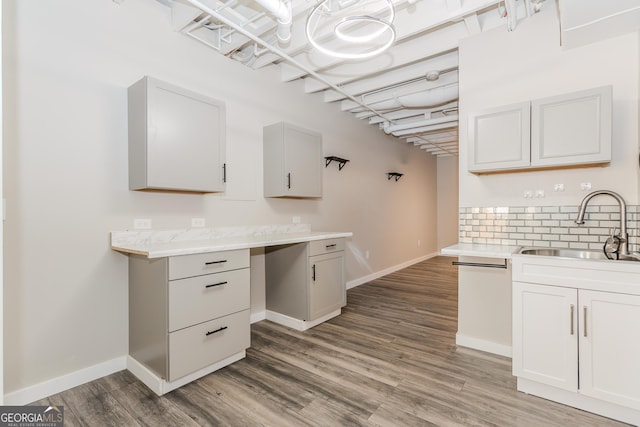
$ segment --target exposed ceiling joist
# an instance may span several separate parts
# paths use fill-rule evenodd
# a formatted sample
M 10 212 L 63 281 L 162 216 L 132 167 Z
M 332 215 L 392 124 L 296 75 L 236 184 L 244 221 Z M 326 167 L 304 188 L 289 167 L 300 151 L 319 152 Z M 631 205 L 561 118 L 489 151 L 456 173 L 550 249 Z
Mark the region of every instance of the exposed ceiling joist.
M 457 155 L 458 128 L 457 123 L 458 46 L 461 39 L 496 27 L 506 27 L 506 19 L 498 13 L 499 0 L 390 0 L 395 12 L 394 26 L 396 35 L 395 41 L 386 52 L 368 59 L 348 60 L 329 56 L 317 50 L 307 39 L 305 28 L 310 11 L 321 0 L 157 0 L 172 8 L 172 28 L 207 45 L 217 52 L 256 70 L 265 67 L 277 67 L 283 83 L 304 78 L 304 92 L 321 93 L 325 102 L 339 102 L 341 109 L 396 136 L 399 141 L 408 142 L 434 155 Z M 374 14 L 390 6 L 386 0 L 338 0 L 324 4 L 323 14 L 333 8 L 357 11 L 356 17 Z M 277 16 L 289 4 L 291 8 L 290 40 L 285 43 L 277 41 L 282 27 Z M 369 28 L 363 22 L 355 20 L 356 24 L 348 24 L 339 30 L 356 34 Z M 343 42 L 334 33 L 337 28 L 331 27 L 332 31 L 323 35 L 330 43 Z

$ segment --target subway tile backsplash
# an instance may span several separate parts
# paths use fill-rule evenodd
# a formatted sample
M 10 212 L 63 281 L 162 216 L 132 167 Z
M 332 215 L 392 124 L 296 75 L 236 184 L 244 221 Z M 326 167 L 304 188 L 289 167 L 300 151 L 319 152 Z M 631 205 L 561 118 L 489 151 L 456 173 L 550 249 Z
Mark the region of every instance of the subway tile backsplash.
M 579 226 L 574 222 L 578 213 L 578 206 L 495 207 L 461 207 L 459 214 L 459 243 L 475 243 L 564 248 L 585 249 L 601 249 L 606 239 L 611 233 L 613 228 L 617 228 L 616 235 L 620 231 L 620 217 L 618 205 L 592 205 L 587 207 L 584 224 Z M 627 226 L 629 237 L 629 250 L 640 251 L 640 205 L 627 205 Z

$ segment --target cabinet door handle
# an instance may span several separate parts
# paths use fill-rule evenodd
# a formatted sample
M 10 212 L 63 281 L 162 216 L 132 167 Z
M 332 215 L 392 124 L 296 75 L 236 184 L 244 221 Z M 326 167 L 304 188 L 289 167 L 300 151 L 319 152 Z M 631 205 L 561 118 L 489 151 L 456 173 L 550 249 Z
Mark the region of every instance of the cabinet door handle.
M 312 266 L 312 280 L 315 281 L 316 281 L 316 266 L 314 263 Z
M 332 244 L 324 246 L 327 248 L 325 249 L 328 249 L 335 248 L 336 246 L 336 244 Z
M 228 283 L 227 281 L 225 281 L 221 282 L 212 284 L 205 285 L 205 288 L 217 287 L 218 286 L 224 285 Z
M 225 263 L 228 261 L 226 260 L 218 260 L 220 261 L 215 261 L 205 262 L 205 265 L 213 265 L 218 264 Z
M 226 163 L 224 163 L 223 166 L 223 183 L 226 183 L 226 179 L 227 173 Z
M 206 336 L 210 336 L 211 335 L 222 331 L 228 329 L 228 327 L 226 326 L 222 326 L 224 327 L 221 327 L 212 331 L 210 331 L 206 332 Z
M 287 189 L 291 189 L 291 173 L 288 173 L 287 176 Z
M 583 335 L 585 337 L 587 337 L 587 306 L 583 306 L 583 316 L 584 320 L 583 324 L 584 328 Z
M 574 335 L 574 314 L 575 308 L 573 304 L 571 304 L 570 307 L 570 318 L 571 316 L 570 323 L 570 334 L 573 335 Z

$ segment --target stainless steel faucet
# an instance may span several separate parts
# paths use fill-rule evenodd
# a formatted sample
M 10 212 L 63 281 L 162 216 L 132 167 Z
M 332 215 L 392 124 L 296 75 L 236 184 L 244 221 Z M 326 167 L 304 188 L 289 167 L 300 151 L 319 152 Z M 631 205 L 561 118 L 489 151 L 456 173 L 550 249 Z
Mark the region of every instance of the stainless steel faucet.
M 576 224 L 584 224 L 584 218 L 587 205 L 592 198 L 599 195 L 608 195 L 614 197 L 618 202 L 620 209 L 620 219 L 621 223 L 620 230 L 618 237 L 620 240 L 619 253 L 624 256 L 630 256 L 628 248 L 627 218 L 626 209 L 626 204 L 623 198 L 615 192 L 607 190 L 598 190 L 589 194 L 583 199 L 579 209 L 578 217 L 575 221 Z

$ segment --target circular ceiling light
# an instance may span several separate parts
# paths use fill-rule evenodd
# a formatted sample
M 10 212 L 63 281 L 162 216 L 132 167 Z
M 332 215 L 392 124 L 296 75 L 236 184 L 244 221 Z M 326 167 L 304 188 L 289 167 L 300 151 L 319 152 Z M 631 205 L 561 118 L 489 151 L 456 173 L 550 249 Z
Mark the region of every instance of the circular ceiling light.
M 391 0 L 377 1 L 385 7 L 379 7 L 375 14 L 363 14 L 372 3 L 376 6 L 375 1 L 365 2 L 351 2 L 344 6 L 342 2 L 337 2 L 333 0 L 322 0 L 312 8 L 306 22 L 305 30 L 309 43 L 319 51 L 330 56 L 346 59 L 362 59 L 372 57 L 385 51 L 394 43 L 396 35 L 393 23 L 395 16 L 395 11 Z

